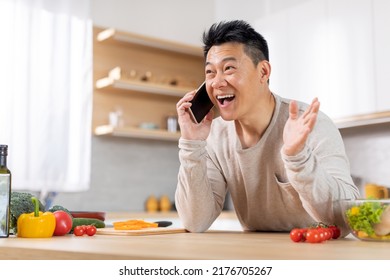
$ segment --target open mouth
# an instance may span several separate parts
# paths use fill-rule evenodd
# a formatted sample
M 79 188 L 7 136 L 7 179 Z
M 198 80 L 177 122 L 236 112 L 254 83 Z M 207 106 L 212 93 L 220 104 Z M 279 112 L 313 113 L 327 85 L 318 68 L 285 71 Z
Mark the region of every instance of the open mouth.
M 231 102 L 235 97 L 235 95 L 230 94 L 228 95 L 221 95 L 217 96 L 217 98 L 218 102 L 222 105 L 224 105 L 225 102 Z

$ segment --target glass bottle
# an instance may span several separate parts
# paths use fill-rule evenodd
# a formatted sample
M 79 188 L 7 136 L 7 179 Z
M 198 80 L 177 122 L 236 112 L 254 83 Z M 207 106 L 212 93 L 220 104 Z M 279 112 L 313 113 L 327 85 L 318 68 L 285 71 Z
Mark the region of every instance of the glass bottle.
M 9 237 L 9 231 L 10 209 L 11 185 L 11 173 L 7 166 L 8 145 L 0 145 L 0 237 Z

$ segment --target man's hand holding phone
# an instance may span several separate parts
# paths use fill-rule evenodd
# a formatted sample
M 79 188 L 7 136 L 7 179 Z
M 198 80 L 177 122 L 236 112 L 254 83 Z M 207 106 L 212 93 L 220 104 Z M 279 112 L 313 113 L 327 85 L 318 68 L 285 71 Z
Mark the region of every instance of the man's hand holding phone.
M 178 121 L 180 126 L 181 136 L 183 139 L 192 140 L 204 140 L 208 137 L 210 130 L 211 123 L 213 118 L 213 112 L 211 109 L 213 105 L 207 94 L 205 83 L 203 83 L 198 89 L 198 90 L 187 93 L 177 104 Z

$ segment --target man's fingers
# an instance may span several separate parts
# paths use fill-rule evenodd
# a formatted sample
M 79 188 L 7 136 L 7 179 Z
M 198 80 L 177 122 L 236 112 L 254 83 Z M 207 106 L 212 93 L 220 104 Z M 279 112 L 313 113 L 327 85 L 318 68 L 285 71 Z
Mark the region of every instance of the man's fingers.
M 312 114 L 317 114 L 319 110 L 320 104 L 318 100 L 318 98 L 314 98 L 311 104 L 306 109 L 302 115 L 303 120 L 304 118 L 304 123 L 308 123 L 307 122 L 311 117 Z
M 184 95 L 184 97 L 177 102 L 176 107 L 178 115 L 178 116 L 182 116 L 186 114 L 187 109 L 191 107 L 191 105 L 192 105 L 190 101 L 192 100 L 194 96 L 196 91 L 191 91 L 193 92 L 188 92 L 188 93 Z
M 291 100 L 289 106 L 289 115 L 291 119 L 297 119 L 298 117 L 298 106 L 296 102 L 297 101 Z
M 184 97 L 177 102 L 176 107 L 178 108 L 185 103 L 187 103 L 192 100 L 194 96 L 196 91 L 191 91 L 193 92 L 188 92 L 188 93 L 184 95 Z

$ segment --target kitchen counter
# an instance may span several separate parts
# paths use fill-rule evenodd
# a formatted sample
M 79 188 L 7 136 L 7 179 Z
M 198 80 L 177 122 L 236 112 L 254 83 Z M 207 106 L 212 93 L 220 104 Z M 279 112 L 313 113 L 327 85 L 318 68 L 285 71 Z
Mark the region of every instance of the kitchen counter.
M 288 259 L 311 260 L 390 259 L 390 243 L 380 242 L 366 242 L 358 240 L 351 236 L 341 239 L 329 241 L 320 244 L 300 243 L 295 243 L 290 240 L 288 233 L 250 233 L 237 230 L 234 226 L 230 229 L 218 229 L 215 225 L 206 233 L 180 233 L 143 236 L 126 236 L 96 235 L 92 237 L 85 236 L 79 237 L 72 235 L 42 239 L 30 239 L 11 236 L 7 238 L 0 239 L 0 259 L 14 260 L 19 259 L 57 260 L 76 259 L 104 260 L 109 259 L 161 259 L 186 260 L 190 259 L 209 260 L 213 259 L 226 260 L 253 259 L 284 260 Z M 120 220 L 137 217 L 148 220 L 177 219 L 176 214 L 143 214 L 111 213 L 107 215 L 106 221 Z M 221 223 L 228 221 L 238 223 L 233 213 L 223 213 L 218 219 Z

